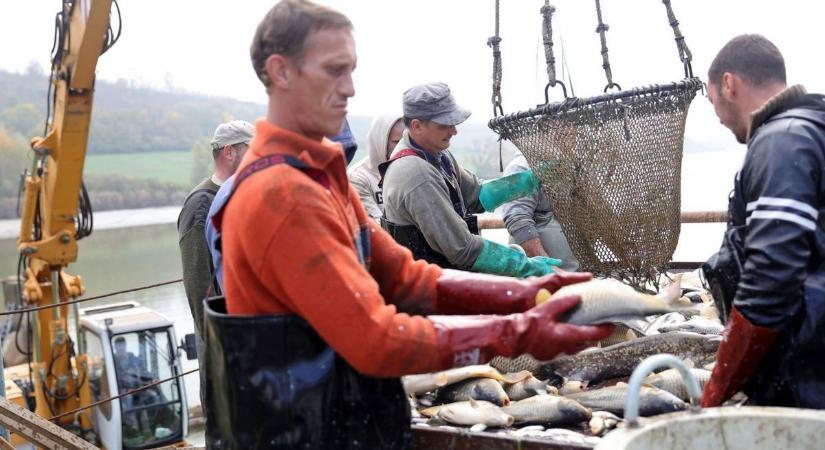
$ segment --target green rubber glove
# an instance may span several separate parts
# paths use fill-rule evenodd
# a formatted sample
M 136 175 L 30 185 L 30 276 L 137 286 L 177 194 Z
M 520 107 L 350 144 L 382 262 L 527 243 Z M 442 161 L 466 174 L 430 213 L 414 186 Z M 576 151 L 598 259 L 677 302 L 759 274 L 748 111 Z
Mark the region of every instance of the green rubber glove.
M 482 251 L 470 269 L 471 271 L 523 278 L 531 276 L 542 276 L 554 272 L 552 266 L 561 266 L 562 260 L 542 256 L 528 257 L 522 252 L 510 247 L 501 245 L 485 239 Z
M 495 179 L 482 182 L 479 194 L 479 200 L 486 211 L 491 212 L 504 203 L 523 197 L 535 191 L 539 185 L 538 181 L 531 170 L 527 170 Z

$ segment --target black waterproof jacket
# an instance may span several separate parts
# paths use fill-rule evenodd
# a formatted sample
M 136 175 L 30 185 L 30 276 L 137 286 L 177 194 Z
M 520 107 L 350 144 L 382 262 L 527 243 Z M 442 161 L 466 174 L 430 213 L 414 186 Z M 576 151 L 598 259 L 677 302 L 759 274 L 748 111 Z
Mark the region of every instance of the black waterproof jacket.
M 760 110 L 754 113 L 749 135 L 747 154 L 742 168 L 735 178 L 735 185 L 729 208 L 730 220 L 728 233 L 736 233 L 742 242 L 741 277 L 732 304 L 755 325 L 780 331 L 779 338 L 746 390 L 751 400 L 758 405 L 790 406 L 825 409 L 825 233 L 822 226 L 825 221 L 825 95 L 805 95 L 802 86 L 793 86 L 772 99 Z

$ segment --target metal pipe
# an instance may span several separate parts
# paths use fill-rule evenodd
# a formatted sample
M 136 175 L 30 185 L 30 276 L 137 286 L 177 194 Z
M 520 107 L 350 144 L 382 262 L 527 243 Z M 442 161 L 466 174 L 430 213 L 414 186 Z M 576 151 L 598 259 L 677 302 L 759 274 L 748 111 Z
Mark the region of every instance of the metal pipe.
M 680 223 L 723 223 L 727 222 L 727 211 L 687 211 L 680 214 Z M 479 229 L 501 229 L 506 228 L 504 221 L 500 216 L 490 214 L 478 215 L 478 223 Z
M 78 354 L 82 355 L 86 353 L 86 344 L 85 335 L 80 328 L 79 323 L 79 308 L 77 302 L 72 305 L 75 327 L 75 335 L 77 336 Z
M 54 305 L 58 305 L 60 303 L 59 292 L 59 278 L 60 272 L 53 270 L 51 274 L 52 276 L 52 284 L 51 288 L 52 296 L 52 301 Z M 52 308 L 53 320 L 60 320 L 60 306 Z
M 681 81 L 665 84 L 659 84 L 635 88 L 623 91 L 586 98 L 570 98 L 563 101 L 541 106 L 525 111 L 513 113 L 493 118 L 488 122 L 488 126 L 495 131 L 500 126 L 512 121 L 551 114 L 568 109 L 573 109 L 595 104 L 619 100 L 631 97 L 665 95 L 680 91 L 697 91 L 704 85 L 699 78 L 690 78 Z
M 0 397 L 5 399 L 6 395 L 5 376 L 0 376 Z M 7 441 L 10 439 L 8 430 L 4 427 L 0 426 L 0 438 L 4 439 Z M 3 357 L 2 350 L 2 346 L 0 346 L 0 374 L 4 373 Z M 7 320 L 11 321 L 12 319 L 10 318 Z
M 687 389 L 691 404 L 691 411 L 695 412 L 699 410 L 700 401 L 702 393 L 699 383 L 681 359 L 671 354 L 659 354 L 648 357 L 637 366 L 630 377 L 625 408 L 625 417 L 628 427 L 638 427 L 639 399 L 641 388 L 645 378 L 656 369 L 663 366 L 667 366 L 678 370 Z

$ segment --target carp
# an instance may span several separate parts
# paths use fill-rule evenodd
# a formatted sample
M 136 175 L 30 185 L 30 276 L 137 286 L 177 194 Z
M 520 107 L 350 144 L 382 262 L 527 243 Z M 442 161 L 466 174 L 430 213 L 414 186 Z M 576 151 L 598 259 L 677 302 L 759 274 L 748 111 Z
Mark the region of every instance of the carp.
M 515 401 L 522 400 L 535 395 L 538 393 L 541 394 L 546 393 L 548 389 L 552 390 L 556 389 L 548 386 L 546 381 L 542 381 L 530 375 L 528 378 L 512 384 L 505 385 L 504 390 L 511 401 Z
M 489 427 L 502 427 L 511 426 L 514 422 L 514 418 L 510 415 L 503 412 L 501 408 L 489 402 L 470 400 L 432 407 L 421 411 L 421 414 L 428 417 L 434 417 L 455 425 L 472 426 L 479 424 Z
M 679 371 L 675 369 L 669 369 L 656 374 L 652 374 L 645 379 L 644 383 L 660 389 L 666 390 L 685 401 L 689 400 L 688 391 Z M 706 369 L 689 369 L 698 382 L 700 387 L 700 392 L 704 391 L 704 388 L 710 379 L 711 375 L 711 371 L 707 370 Z
M 618 385 L 569 395 L 567 398 L 577 401 L 584 406 L 595 410 L 606 411 L 620 416 L 624 416 L 624 410 L 628 393 L 628 386 L 623 382 Z M 639 404 L 639 416 L 650 416 L 687 409 L 687 404 L 683 401 L 669 392 L 654 387 L 642 386 L 640 391 Z
M 661 327 L 657 330 L 661 333 L 676 331 L 683 331 L 701 334 L 707 334 L 720 335 L 724 331 L 724 327 L 721 323 L 699 316 L 695 316 L 685 322 L 667 325 Z
M 526 372 L 522 372 L 514 374 L 510 374 L 506 377 L 497 370 L 489 365 L 486 364 L 461 367 L 440 372 L 412 375 L 402 377 L 402 382 L 405 392 L 409 395 L 417 395 L 429 392 L 441 387 L 471 378 L 491 378 L 495 380 L 513 383 L 525 378 L 531 374 Z
M 612 413 L 605 411 L 593 411 L 591 414 L 591 418 L 588 424 L 591 433 L 596 436 L 601 436 L 605 434 L 609 431 L 615 428 L 618 424 L 622 422 L 622 419 Z
M 541 365 L 536 371 L 535 376 L 540 379 L 562 376 L 570 380 L 586 381 L 592 383 L 603 380 L 628 377 L 641 361 L 650 356 L 662 353 L 669 353 L 692 363 L 693 367 L 701 367 L 714 361 L 721 340 L 720 336 L 681 332 L 673 332 L 641 337 L 636 339 L 604 348 L 587 350 L 576 354 L 558 357 Z
M 573 400 L 567 398 L 546 394 L 538 395 L 514 402 L 501 410 L 512 416 L 517 424 L 538 424 L 554 426 L 560 426 L 577 424 L 590 418 L 590 410 Z
M 691 302 L 681 303 L 680 278 L 677 274 L 677 278 L 658 294 L 654 295 L 639 293 L 629 286 L 613 279 L 597 279 L 585 282 L 566 285 L 551 295 L 548 301 L 552 301 L 558 298 L 573 295 L 579 295 L 582 302 L 560 317 L 563 322 L 579 325 L 589 325 L 603 323 L 620 323 L 637 319 L 643 319 L 647 316 L 671 312 L 691 307 Z
M 473 400 L 490 402 L 498 406 L 504 406 L 509 404 L 510 400 L 500 382 L 491 378 L 475 378 L 466 380 L 440 388 L 437 393 L 436 401 L 440 403 L 449 403 Z

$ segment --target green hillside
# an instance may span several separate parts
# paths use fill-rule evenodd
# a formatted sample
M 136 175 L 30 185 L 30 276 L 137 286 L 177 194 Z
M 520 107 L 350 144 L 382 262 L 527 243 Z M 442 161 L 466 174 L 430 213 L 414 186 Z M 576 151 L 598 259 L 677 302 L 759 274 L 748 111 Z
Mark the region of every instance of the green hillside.
M 190 184 L 190 180 L 192 164 L 192 152 L 155 152 L 112 154 L 94 154 L 87 157 L 84 168 L 84 172 L 87 176 L 98 175 L 116 175 L 144 179 L 156 179 L 162 181 L 186 185 Z
M 211 153 L 207 144 L 217 124 L 233 119 L 243 119 L 251 122 L 265 114 L 265 104 L 182 92 L 172 92 L 141 87 L 127 81 L 110 82 L 98 80 L 96 88 L 84 178 L 96 210 L 179 205 L 190 188 L 211 171 Z M 0 70 L 0 219 L 15 217 L 20 174 L 30 163 L 29 139 L 43 134 L 46 112 L 47 76 L 35 68 L 21 74 Z M 451 149 L 462 164 L 483 178 L 497 176 L 499 169 L 497 136 L 484 125 L 476 123 L 461 124 Z M 356 160 L 367 156 L 367 139 L 371 118 L 353 115 L 347 118 L 359 144 Z M 513 156 L 512 145 L 504 144 L 504 164 Z

